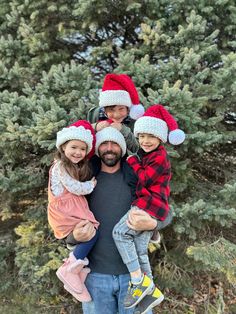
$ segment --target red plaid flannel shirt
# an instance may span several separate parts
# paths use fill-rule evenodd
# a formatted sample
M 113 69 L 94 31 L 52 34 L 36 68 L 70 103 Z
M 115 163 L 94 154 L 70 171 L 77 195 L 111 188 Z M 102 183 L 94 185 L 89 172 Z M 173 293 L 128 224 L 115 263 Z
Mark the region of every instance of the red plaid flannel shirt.
M 145 211 L 159 220 L 164 221 L 168 213 L 169 209 L 168 200 L 170 193 L 170 188 L 169 184 L 171 177 L 171 168 L 169 159 L 166 150 L 161 144 L 156 151 L 151 152 L 144 155 L 140 162 L 137 156 L 132 156 L 128 158 L 127 162 L 134 170 L 138 177 L 138 181 L 136 191 L 137 199 L 133 201 L 132 205 L 136 206 Z

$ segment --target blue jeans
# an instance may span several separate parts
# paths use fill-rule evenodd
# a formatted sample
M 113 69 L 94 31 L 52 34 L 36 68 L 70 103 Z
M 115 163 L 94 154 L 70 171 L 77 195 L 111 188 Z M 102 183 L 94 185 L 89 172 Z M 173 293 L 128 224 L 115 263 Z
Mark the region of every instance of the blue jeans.
M 113 229 L 113 238 L 124 263 L 127 266 L 129 273 L 136 271 L 141 268 L 142 273 L 146 273 L 152 279 L 152 273 L 148 255 L 148 245 L 152 236 L 153 231 L 139 231 L 133 230 L 128 227 L 127 223 L 129 212 L 123 216 Z M 135 206 L 130 209 L 134 208 L 140 210 L 142 210 Z
M 85 284 L 91 296 L 93 301 L 84 303 L 82 305 L 84 314 L 120 314 L 133 314 L 134 309 L 125 309 L 123 305 L 124 298 L 128 289 L 128 285 L 130 278 L 130 274 L 116 275 L 111 275 L 96 273 L 90 273 L 87 277 Z M 146 314 L 150 314 L 153 312 L 149 312 Z

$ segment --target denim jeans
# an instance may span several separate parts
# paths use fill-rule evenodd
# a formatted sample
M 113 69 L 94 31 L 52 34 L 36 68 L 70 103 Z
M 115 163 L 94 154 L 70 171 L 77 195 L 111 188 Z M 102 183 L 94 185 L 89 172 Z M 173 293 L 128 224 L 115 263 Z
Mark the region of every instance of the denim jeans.
M 85 284 L 87 288 L 91 295 L 93 301 L 84 303 L 82 305 L 84 314 L 129 314 L 133 314 L 134 309 L 125 309 L 123 305 L 124 298 L 128 289 L 128 285 L 130 278 L 130 274 L 116 275 L 111 275 L 96 273 L 90 273 L 87 277 Z M 151 314 L 151 311 L 146 314 Z
M 124 263 L 127 266 L 129 273 L 137 271 L 139 269 L 141 269 L 142 273 L 146 273 L 152 279 L 152 273 L 148 255 L 148 245 L 150 241 L 153 231 L 137 231 L 129 228 L 127 224 L 128 216 L 129 216 L 129 212 L 120 219 L 120 220 L 115 226 L 113 230 L 113 238 Z M 140 210 L 136 205 L 135 207 L 131 207 L 131 211 L 134 208 Z

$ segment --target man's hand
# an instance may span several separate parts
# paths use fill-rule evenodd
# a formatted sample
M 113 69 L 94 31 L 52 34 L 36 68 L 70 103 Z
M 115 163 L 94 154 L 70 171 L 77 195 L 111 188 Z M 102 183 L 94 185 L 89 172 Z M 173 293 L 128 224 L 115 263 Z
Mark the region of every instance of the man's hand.
M 156 228 L 157 224 L 157 223 L 156 219 L 153 218 L 147 213 L 143 210 L 136 209 L 132 209 L 129 214 L 129 216 L 127 222 L 128 227 L 131 229 L 138 231 L 152 230 Z
M 73 231 L 73 235 L 76 241 L 77 240 L 79 242 L 85 242 L 90 240 L 95 235 L 96 231 L 93 224 L 90 221 L 86 220 L 82 220 L 82 221 L 78 223 L 75 227 Z

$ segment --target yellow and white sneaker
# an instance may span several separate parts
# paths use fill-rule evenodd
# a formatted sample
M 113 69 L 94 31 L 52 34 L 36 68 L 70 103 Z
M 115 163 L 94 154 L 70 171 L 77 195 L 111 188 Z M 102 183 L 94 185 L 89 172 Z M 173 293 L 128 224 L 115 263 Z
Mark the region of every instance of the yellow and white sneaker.
M 144 275 L 143 278 L 143 279 L 140 283 L 136 285 L 136 284 L 129 283 L 129 287 L 125 298 L 124 300 L 124 304 L 125 308 L 131 308 L 135 306 L 149 293 L 150 293 L 153 288 L 153 281 L 148 276 Z
M 146 313 L 153 308 L 158 305 L 164 300 L 164 296 L 160 290 L 156 287 L 155 287 L 151 293 L 145 296 L 137 306 L 135 309 L 134 314 L 144 314 Z

